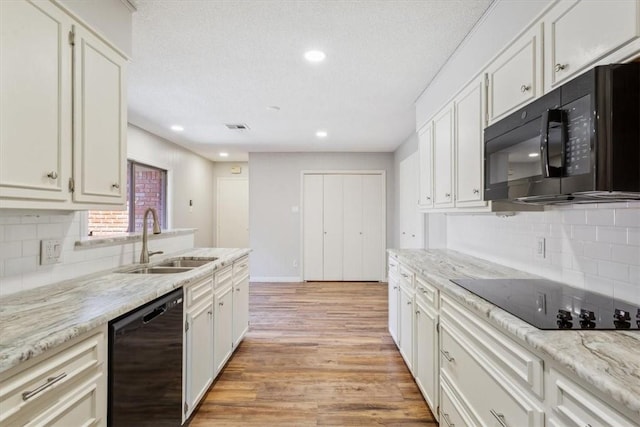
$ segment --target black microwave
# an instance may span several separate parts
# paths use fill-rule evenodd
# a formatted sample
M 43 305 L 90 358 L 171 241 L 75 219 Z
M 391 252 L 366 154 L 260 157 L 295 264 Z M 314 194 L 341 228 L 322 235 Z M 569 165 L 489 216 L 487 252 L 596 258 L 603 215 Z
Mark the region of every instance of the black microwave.
M 544 204 L 563 203 L 582 203 L 603 201 L 640 200 L 640 63 L 598 66 L 548 93 L 519 110 L 486 128 L 484 132 L 485 200 L 507 200 L 516 202 Z

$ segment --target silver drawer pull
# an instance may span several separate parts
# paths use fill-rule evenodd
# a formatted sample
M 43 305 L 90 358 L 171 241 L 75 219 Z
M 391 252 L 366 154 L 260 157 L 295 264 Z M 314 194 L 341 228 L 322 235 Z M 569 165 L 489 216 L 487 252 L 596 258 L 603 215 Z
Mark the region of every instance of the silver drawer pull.
M 415 314 L 418 315 L 420 315 L 420 311 L 418 310 L 416 310 Z
M 505 419 L 504 415 L 496 412 L 495 410 L 491 409 L 490 412 L 496 419 L 501 426 L 504 427 L 508 427 L 505 421 Z
M 408 301 L 407 304 L 407 305 L 411 305 L 412 303 L 412 301 Z
M 473 194 L 479 194 L 479 189 L 473 189 Z
M 58 178 L 58 175 L 56 171 L 52 171 L 47 174 L 47 177 L 54 180 Z
M 443 417 L 444 420 L 448 427 L 455 427 L 455 424 L 451 423 L 449 416 L 447 413 L 442 413 Z
M 219 301 L 219 306 L 223 306 L 224 304 L 224 303 L 222 300 L 220 303 Z
M 236 289 L 236 291 L 240 291 L 241 290 L 238 286 Z
M 59 375 L 55 377 L 49 377 L 46 382 L 35 389 L 31 391 L 27 391 L 22 393 L 22 397 L 24 401 L 26 401 L 36 395 L 63 379 L 68 375 L 64 372 Z
M 110 186 L 114 189 L 119 189 L 120 187 L 121 186 L 117 183 L 114 183 Z
M 393 289 L 397 289 L 398 287 L 397 286 L 393 286 Z
M 529 85 L 522 85 L 521 88 L 520 87 L 522 93 L 524 93 L 530 90 L 531 88 L 531 86 Z
M 567 68 L 567 64 L 563 64 L 557 63 L 554 68 L 555 70 L 555 72 L 559 72 Z
M 400 274 L 405 278 L 409 278 L 409 276 L 407 274 L 403 273 Z
M 445 358 L 448 362 L 452 362 L 456 359 L 450 355 L 448 351 L 442 350 L 440 350 L 441 353 Z

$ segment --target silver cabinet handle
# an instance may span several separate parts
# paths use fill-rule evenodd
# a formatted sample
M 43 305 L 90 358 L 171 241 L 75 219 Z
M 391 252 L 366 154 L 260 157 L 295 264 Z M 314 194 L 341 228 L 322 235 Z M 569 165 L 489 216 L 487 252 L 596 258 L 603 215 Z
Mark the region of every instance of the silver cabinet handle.
M 409 301 L 408 300 L 407 305 L 411 305 L 412 303 L 413 302 Z
M 416 310 L 415 314 L 418 315 L 420 315 L 420 311 L 418 310 Z
M 450 198 L 451 196 L 451 194 L 450 193 L 446 193 L 445 196 L 446 198 Z
M 207 312 L 210 317 L 211 315 L 212 317 L 213 313 L 211 310 Z
M 393 289 L 397 289 L 398 287 L 397 286 L 393 286 Z
M 555 72 L 559 72 L 567 68 L 567 64 L 563 64 L 557 63 L 554 68 L 555 70 Z
M 47 174 L 47 177 L 54 180 L 58 178 L 58 175 L 56 171 L 52 171 Z
M 22 400 L 26 401 L 36 395 L 48 388 L 52 386 L 67 376 L 64 372 L 59 375 L 55 377 L 51 377 L 47 378 L 46 382 L 35 389 L 31 391 L 27 391 L 22 393 Z
M 426 200 L 431 200 L 431 197 L 430 196 L 426 196 Z
M 479 189 L 473 189 L 473 194 L 479 194 Z
M 448 427 L 455 427 L 455 424 L 451 423 L 449 416 L 447 413 L 442 413 L 443 417 L 444 420 Z
M 530 90 L 531 88 L 531 86 L 529 85 L 522 85 L 521 88 L 520 87 L 522 93 L 524 93 Z
M 219 301 L 219 306 L 223 306 L 224 304 L 224 303 L 222 300 L 220 303 Z
M 452 362 L 456 359 L 454 357 L 450 356 L 449 352 L 444 350 L 440 350 L 441 353 L 445 358 L 448 362 Z
M 409 276 L 407 274 L 403 273 L 400 274 L 405 278 L 409 278 Z
M 113 183 L 111 187 L 115 189 L 119 189 L 120 187 L 121 186 L 117 183 Z
M 236 291 L 240 291 L 241 290 L 238 286 L 236 289 Z
M 495 410 L 491 409 L 490 412 L 496 419 L 501 426 L 504 427 L 508 427 L 508 425 L 506 424 L 504 415 L 496 412 Z

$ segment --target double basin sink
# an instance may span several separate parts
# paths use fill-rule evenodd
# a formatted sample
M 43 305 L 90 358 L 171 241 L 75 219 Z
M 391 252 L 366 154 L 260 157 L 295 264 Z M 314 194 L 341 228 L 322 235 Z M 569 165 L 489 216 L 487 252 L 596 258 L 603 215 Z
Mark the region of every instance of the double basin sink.
M 119 270 L 120 273 L 135 274 L 168 274 L 183 273 L 212 262 L 219 258 L 214 257 L 208 258 L 200 258 L 196 259 L 190 258 L 177 258 L 165 261 L 153 266 L 139 266 L 136 268 L 129 267 L 126 269 Z

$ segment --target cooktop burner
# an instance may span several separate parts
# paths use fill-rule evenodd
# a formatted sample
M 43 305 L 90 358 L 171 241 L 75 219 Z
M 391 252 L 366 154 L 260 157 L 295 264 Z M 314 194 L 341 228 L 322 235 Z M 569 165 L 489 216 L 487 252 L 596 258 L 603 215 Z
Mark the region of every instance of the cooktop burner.
M 544 279 L 452 279 L 451 281 L 536 327 L 543 330 L 562 329 L 585 329 L 608 330 L 619 329 L 640 330 L 640 305 L 632 303 Z

